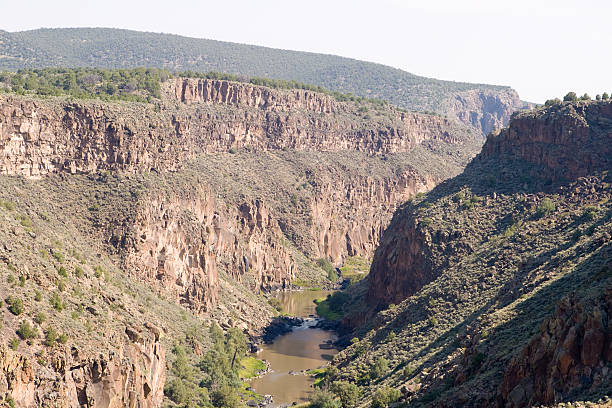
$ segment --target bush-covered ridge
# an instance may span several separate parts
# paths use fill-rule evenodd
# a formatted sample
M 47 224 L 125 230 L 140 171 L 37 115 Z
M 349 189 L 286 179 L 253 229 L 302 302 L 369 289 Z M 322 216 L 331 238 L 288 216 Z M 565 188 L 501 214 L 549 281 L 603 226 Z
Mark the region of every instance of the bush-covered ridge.
M 0 53 L 5 57 L 0 60 L 0 68 L 11 70 L 30 68 L 65 66 L 92 66 L 104 68 L 132 68 L 142 66 L 162 68 L 173 71 L 190 70 L 205 72 L 217 71 L 252 77 L 275 78 L 309 83 L 342 93 L 351 93 L 364 97 L 383 99 L 410 110 L 445 112 L 444 103 L 453 93 L 476 89 L 482 89 L 498 91 L 508 90 L 508 87 L 445 81 L 422 77 L 384 65 L 330 55 L 282 50 L 256 46 L 185 37 L 174 35 L 101 28 L 66 28 L 62 29 L 42 29 L 11 33 L 0 31 Z
M 244 83 L 276 89 L 301 89 L 330 95 L 340 102 L 353 102 L 361 104 L 366 103 L 377 106 L 386 106 L 388 102 L 380 99 L 368 98 L 328 90 L 318 86 L 307 84 L 292 80 L 283 80 L 254 77 L 250 78 L 244 76 L 211 71 L 205 73 L 190 71 L 172 73 L 166 69 L 146 68 L 141 67 L 132 69 L 69 68 L 20 69 L 16 72 L 5 71 L 0 73 L 0 91 L 13 92 L 21 95 L 30 94 L 44 96 L 68 96 L 80 99 L 122 100 L 136 102 L 152 102 L 162 98 L 161 92 L 162 84 L 172 77 L 213 79 Z

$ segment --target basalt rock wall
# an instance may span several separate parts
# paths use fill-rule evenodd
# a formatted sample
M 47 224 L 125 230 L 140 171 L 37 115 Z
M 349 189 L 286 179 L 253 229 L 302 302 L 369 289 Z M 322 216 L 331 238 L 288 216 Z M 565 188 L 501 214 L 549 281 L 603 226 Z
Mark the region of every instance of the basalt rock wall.
M 152 408 L 161 406 L 166 373 L 165 351 L 159 342 L 159 338 L 127 327 L 127 338 L 113 351 L 107 351 L 95 357 L 81 359 L 77 348 L 57 350 L 50 357 L 49 367 L 41 367 L 38 362 L 22 353 L 8 349 L 5 345 L 0 346 L 0 395 L 11 398 L 17 408 L 33 408 L 43 406 L 108 408 L 131 407 Z
M 43 100 L 28 97 L 4 96 L 0 97 L 0 174 L 39 177 L 52 172 L 90 173 L 99 170 L 116 170 L 128 172 L 176 170 L 189 158 L 200 153 L 224 152 L 236 148 L 249 148 L 259 150 L 289 149 L 326 151 L 357 150 L 373 155 L 409 151 L 423 141 L 430 140 L 458 143 L 470 138 L 465 129 L 443 118 L 399 111 L 389 107 L 374 119 L 358 115 L 356 105 L 338 102 L 326 95 L 304 90 L 273 90 L 268 88 L 222 81 L 178 79 L 166 98 L 154 104 L 89 102 L 83 101 L 75 102 L 59 98 Z

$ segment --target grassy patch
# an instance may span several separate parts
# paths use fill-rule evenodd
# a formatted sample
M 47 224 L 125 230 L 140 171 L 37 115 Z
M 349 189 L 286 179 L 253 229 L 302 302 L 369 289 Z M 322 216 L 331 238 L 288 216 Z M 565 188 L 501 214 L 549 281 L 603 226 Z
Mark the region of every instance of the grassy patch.
M 360 280 L 367 276 L 369 272 L 371 264 L 371 260 L 357 256 L 347 258 L 344 264 L 340 269 L 343 277 L 349 279 L 352 283 Z
M 238 372 L 240 378 L 246 379 L 256 377 L 260 371 L 265 370 L 266 366 L 264 362 L 254 357 L 247 356 L 241 360 L 241 364 L 242 368 Z

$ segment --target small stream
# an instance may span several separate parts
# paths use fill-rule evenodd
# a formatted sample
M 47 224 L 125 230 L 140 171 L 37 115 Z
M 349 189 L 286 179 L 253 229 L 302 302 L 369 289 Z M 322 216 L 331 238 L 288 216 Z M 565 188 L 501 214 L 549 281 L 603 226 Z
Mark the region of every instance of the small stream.
M 261 377 L 251 380 L 251 387 L 259 394 L 269 394 L 273 396 L 274 406 L 289 405 L 293 402 L 301 403 L 307 401 L 312 391 L 313 378 L 303 374 L 299 371 L 317 368 L 325 365 L 338 351 L 334 349 L 323 349 L 318 346 L 334 340 L 337 336 L 332 332 L 310 327 L 316 325 L 315 310 L 314 299 L 325 297 L 332 292 L 326 291 L 303 291 L 301 292 L 283 292 L 278 296 L 284 311 L 295 316 L 306 318 L 303 325 L 295 328 L 288 334 L 277 337 L 272 344 L 262 344 L 262 351 L 258 353 L 257 358 L 266 360 L 270 363 L 271 372 Z

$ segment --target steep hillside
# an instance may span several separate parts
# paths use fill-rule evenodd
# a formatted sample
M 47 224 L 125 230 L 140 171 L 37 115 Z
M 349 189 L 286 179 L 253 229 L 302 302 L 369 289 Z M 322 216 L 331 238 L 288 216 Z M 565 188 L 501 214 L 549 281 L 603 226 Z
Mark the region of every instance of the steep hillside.
M 359 307 L 359 301 L 345 306 L 346 322 L 362 324 L 360 339 L 335 357 L 334 364 L 338 369 L 328 380 L 346 380 L 362 386 L 362 403 L 400 398 L 410 406 L 478 406 L 523 407 L 573 401 L 598 401 L 612 392 L 612 329 L 609 322 L 612 311 L 612 177 L 612 104 L 608 102 L 564 103 L 516 115 L 506 129 L 489 137 L 482 151 L 459 176 L 442 183 L 425 196 L 408 201 L 395 214 L 376 251 L 364 295 L 370 307 Z M 376 367 L 389 367 L 385 372 Z
M 197 401 L 202 406 L 236 392 L 245 393 L 234 369 L 221 375 L 215 368 L 243 348 L 242 332 L 255 336 L 274 314 L 265 296 L 269 291 L 291 285 L 330 286 L 328 276 L 314 261 L 323 257 L 338 265 L 348 256 L 370 257 L 397 204 L 459 172 L 480 145 L 466 128 L 438 116 L 407 113 L 388 106 L 339 102 L 331 96 L 301 89 L 279 90 L 231 81 L 177 78 L 165 82 L 155 103 L 110 102 L 2 94 L 0 98 L 0 217 L 0 278 L 9 283 L 2 288 L 3 318 L 0 360 L 3 402 L 21 407 L 47 406 L 134 406 L 153 407 L 162 402 Z M 227 331 L 224 338 L 211 323 L 216 322 Z
M 176 71 L 191 70 L 204 72 L 216 71 L 249 76 L 294 80 L 321 86 L 334 91 L 387 100 L 396 105 L 416 111 L 435 111 L 474 126 L 486 135 L 495 127 L 500 128 L 507 123 L 510 114 L 523 105 L 515 91 L 508 87 L 443 81 L 417 76 L 401 70 L 378 64 L 330 55 L 282 50 L 263 47 L 162 34 L 103 28 L 67 28 L 63 29 L 43 29 L 12 33 L 0 31 L 0 68 L 12 70 L 23 68 L 70 66 L 91 66 L 112 68 L 157 67 Z

